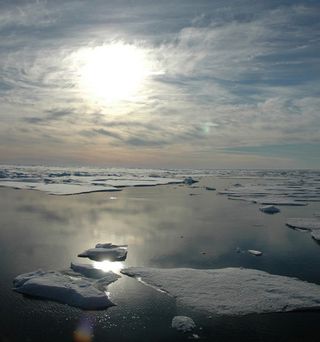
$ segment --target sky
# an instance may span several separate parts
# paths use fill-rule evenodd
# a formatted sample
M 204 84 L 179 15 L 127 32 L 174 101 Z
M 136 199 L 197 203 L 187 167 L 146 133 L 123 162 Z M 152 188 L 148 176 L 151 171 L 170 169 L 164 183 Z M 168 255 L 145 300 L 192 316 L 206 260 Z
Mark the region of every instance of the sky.
M 138 0 L 28 1 L 0 0 L 0 163 L 21 164 L 124 166 L 133 167 L 232 168 L 320 168 L 320 1 L 271 0 L 267 1 L 221 0 Z

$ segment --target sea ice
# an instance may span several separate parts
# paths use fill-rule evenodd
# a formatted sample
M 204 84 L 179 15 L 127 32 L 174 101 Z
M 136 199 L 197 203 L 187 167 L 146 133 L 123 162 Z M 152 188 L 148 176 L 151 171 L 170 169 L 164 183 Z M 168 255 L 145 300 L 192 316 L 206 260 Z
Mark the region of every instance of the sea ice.
M 277 205 L 296 206 L 304 206 L 308 204 L 306 203 L 301 201 L 295 200 L 285 197 L 263 197 L 261 198 L 256 198 L 253 199 L 252 198 L 253 202 L 258 203 L 262 205 Z
M 199 181 L 195 180 L 191 177 L 186 177 L 183 182 L 184 184 L 191 185 Z
M 175 316 L 172 320 L 172 325 L 171 323 L 172 328 L 174 328 L 179 331 L 185 332 L 189 332 L 193 330 L 196 326 L 194 321 L 189 317 L 185 316 Z
M 74 272 L 79 273 L 85 277 L 97 279 L 102 279 L 102 278 L 108 282 L 111 283 L 115 281 L 120 278 L 120 276 L 110 271 L 106 272 L 100 269 L 95 268 L 93 265 L 85 264 L 71 263 L 70 267 Z
M 100 244 L 97 244 L 95 248 L 92 248 L 85 251 L 79 254 L 78 253 L 78 257 L 86 257 L 92 260 L 99 261 L 105 260 L 116 261 L 123 261 L 126 259 L 127 255 L 127 246 L 125 245 L 115 245 L 108 243 L 103 244 L 99 243 Z
M 84 309 L 90 310 L 103 309 L 114 305 L 108 298 L 105 292 L 105 286 L 115 281 L 115 277 L 106 278 L 103 282 L 81 277 L 70 275 L 67 272 L 65 273 L 57 271 L 46 271 L 38 270 L 38 271 L 22 274 L 16 277 L 13 282 L 15 291 L 28 295 L 40 298 L 47 299 L 59 302 Z
M 47 192 L 52 195 L 71 195 L 87 193 L 94 192 L 100 192 L 119 191 L 121 190 L 111 186 L 82 185 L 75 184 L 45 183 L 30 182 L 14 181 L 4 181 L 0 183 L 0 187 L 8 187 L 16 189 L 20 189 L 35 190 Z
M 206 270 L 181 268 L 173 269 L 167 269 L 136 267 L 132 267 L 120 271 L 129 276 L 135 277 L 144 283 L 163 291 L 176 298 L 179 304 L 188 306 L 194 309 L 213 314 L 224 315 L 243 315 L 253 313 L 284 312 L 288 311 L 312 309 L 320 309 L 320 286 L 293 278 L 271 274 L 257 270 L 238 268 L 212 269 Z
M 314 218 L 289 218 L 286 223 L 289 227 L 302 229 L 309 230 L 315 230 L 320 229 L 320 219 Z
M 264 206 L 259 208 L 260 210 L 261 211 L 265 213 L 272 214 L 274 214 L 280 212 L 280 209 L 272 205 L 268 205 L 270 206 Z
M 248 254 L 249 253 L 255 256 L 261 256 L 263 253 L 261 251 L 255 250 L 250 250 L 252 249 L 248 250 Z
M 318 241 L 320 241 L 320 230 L 318 229 L 316 230 L 311 230 L 311 234 L 312 238 Z

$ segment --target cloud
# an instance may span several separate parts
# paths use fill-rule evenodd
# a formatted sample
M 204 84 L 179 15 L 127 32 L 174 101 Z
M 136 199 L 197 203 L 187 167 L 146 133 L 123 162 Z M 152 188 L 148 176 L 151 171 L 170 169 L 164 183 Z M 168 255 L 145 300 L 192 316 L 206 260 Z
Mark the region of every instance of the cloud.
M 174 2 L 140 1 L 130 8 L 127 1 L 95 1 L 91 3 L 84 1 L 48 1 L 3 2 L 0 18 L 0 37 L 3 42 L 0 51 L 1 146 L 25 146 L 32 142 L 53 148 L 57 144 L 61 153 L 63 144 L 76 155 L 86 143 L 101 149 L 118 148 L 142 154 L 148 148 L 158 151 L 164 148 L 178 155 L 182 149 L 196 155 L 199 146 L 208 153 L 198 157 L 205 162 L 212 151 L 237 147 L 289 144 L 301 144 L 301 152 L 305 143 L 318 141 L 320 124 L 319 109 L 319 38 L 320 24 L 318 18 L 319 6 L 316 2 L 272 1 L 256 3 L 249 1 L 204 1 L 196 4 L 187 0 L 183 7 Z M 136 97 L 119 103 L 104 104 L 93 99 L 78 82 L 81 77 L 79 54 L 86 49 L 116 42 L 133 44 L 143 51 L 154 71 L 145 81 Z

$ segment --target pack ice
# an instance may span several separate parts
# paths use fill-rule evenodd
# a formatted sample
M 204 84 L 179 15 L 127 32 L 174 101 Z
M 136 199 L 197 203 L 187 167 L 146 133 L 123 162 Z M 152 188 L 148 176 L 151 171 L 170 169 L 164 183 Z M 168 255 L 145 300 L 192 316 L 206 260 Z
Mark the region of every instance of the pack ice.
M 97 280 L 82 277 L 79 273 L 68 271 L 44 271 L 40 269 L 36 271 L 19 275 L 13 281 L 15 291 L 28 295 L 36 297 L 55 301 L 83 309 L 92 310 L 104 309 L 114 305 L 109 299 L 105 292 L 106 286 L 120 278 L 111 272 L 107 273 L 104 278 Z
M 293 278 L 271 274 L 257 270 L 237 268 L 212 269 L 206 270 L 181 268 L 173 269 L 145 268 L 141 267 L 132 267 L 120 271 L 129 276 L 135 277 L 144 283 L 163 291 L 176 298 L 178 304 L 187 306 L 193 309 L 219 315 L 244 315 L 254 313 L 284 312 L 297 310 L 316 309 L 320 309 L 320 286 Z
M 310 231 L 311 235 L 315 240 L 320 241 L 320 218 L 288 218 L 286 222 L 287 226 L 288 226 L 295 229 L 302 230 L 306 230 Z

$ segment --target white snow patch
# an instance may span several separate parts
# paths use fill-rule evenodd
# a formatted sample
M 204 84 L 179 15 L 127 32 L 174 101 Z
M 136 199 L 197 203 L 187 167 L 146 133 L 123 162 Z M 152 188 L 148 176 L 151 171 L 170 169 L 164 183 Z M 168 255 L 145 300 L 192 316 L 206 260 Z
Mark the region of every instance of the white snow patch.
M 103 282 L 70 275 L 66 273 L 55 271 L 46 271 L 38 270 L 38 271 L 22 274 L 16 277 L 13 282 L 15 291 L 32 296 L 51 300 L 88 310 L 103 309 L 114 305 L 108 298 L 103 288 L 117 279 L 103 279 Z
M 261 256 L 263 253 L 261 251 L 255 250 L 250 250 L 252 249 L 248 250 L 248 254 L 249 253 L 255 256 Z
M 284 276 L 272 275 L 266 272 L 249 269 L 236 268 L 214 269 L 205 270 L 180 268 L 174 269 L 167 269 L 136 267 L 133 267 L 122 270 L 122 273 L 132 277 L 141 278 L 143 282 L 166 292 L 176 298 L 178 303 L 202 311 L 213 314 L 224 315 L 243 315 L 253 313 L 282 312 L 297 310 L 316 309 L 320 309 L 320 286 L 293 278 Z
M 194 321 L 189 317 L 185 316 L 175 316 L 172 320 L 172 325 L 171 323 L 172 328 L 176 329 L 176 330 L 184 332 L 189 332 L 193 330 L 196 326 Z

